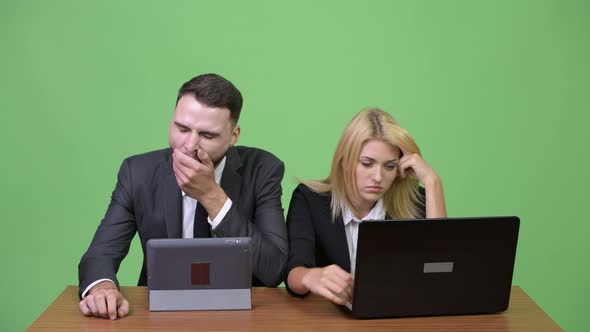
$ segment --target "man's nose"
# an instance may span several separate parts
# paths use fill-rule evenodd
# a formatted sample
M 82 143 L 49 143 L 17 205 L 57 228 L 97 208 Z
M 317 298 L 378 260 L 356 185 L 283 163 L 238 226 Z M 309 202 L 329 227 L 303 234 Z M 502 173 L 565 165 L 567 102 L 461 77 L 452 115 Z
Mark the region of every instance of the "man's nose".
M 192 133 L 188 138 L 185 143 L 185 149 L 188 151 L 193 151 L 197 149 L 198 147 L 199 139 L 199 135 L 195 133 Z

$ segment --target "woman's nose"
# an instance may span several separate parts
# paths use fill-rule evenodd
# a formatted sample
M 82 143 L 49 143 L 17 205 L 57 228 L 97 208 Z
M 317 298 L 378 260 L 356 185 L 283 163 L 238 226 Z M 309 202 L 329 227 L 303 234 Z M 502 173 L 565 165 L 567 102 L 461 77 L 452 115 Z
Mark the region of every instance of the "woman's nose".
M 373 179 L 376 183 L 380 183 L 381 182 L 383 177 L 382 174 L 382 169 L 380 167 L 376 167 L 375 171 L 373 175 Z

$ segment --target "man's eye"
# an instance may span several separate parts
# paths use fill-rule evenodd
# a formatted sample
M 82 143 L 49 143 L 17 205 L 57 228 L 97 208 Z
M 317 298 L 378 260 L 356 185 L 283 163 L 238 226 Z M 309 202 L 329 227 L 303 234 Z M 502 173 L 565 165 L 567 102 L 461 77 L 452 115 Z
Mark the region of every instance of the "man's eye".
M 201 136 L 206 139 L 212 139 L 213 137 L 213 135 L 206 134 L 202 134 Z
M 181 133 L 185 133 L 189 131 L 188 129 L 184 128 L 179 128 L 179 130 Z

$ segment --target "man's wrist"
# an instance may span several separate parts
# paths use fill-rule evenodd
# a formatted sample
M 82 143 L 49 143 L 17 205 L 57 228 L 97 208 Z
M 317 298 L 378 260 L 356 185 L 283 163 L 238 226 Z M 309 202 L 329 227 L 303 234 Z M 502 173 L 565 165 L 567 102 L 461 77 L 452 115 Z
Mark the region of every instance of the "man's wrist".
M 214 219 L 223 207 L 228 198 L 224 190 L 217 184 L 208 194 L 203 196 L 199 202 L 204 206 L 207 211 L 208 215 L 210 219 Z
M 81 297 L 82 299 L 86 297 L 86 296 L 90 294 L 90 290 L 95 286 L 100 283 L 105 282 L 109 282 L 116 286 L 115 282 L 112 280 L 107 278 L 104 278 L 96 280 L 87 286 L 83 291 L 81 289 Z
M 118 290 L 117 286 L 111 281 L 110 280 L 107 280 L 100 282 L 92 287 L 89 291 L 88 294 L 92 294 L 102 289 L 111 289 Z

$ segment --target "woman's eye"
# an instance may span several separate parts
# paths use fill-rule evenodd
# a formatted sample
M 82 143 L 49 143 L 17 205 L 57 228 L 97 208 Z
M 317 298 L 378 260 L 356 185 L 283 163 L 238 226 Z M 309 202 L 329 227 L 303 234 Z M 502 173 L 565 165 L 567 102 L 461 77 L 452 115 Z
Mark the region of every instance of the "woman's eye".
M 397 165 L 396 164 L 392 164 L 390 165 L 386 165 L 386 168 L 392 170 L 396 169 Z

